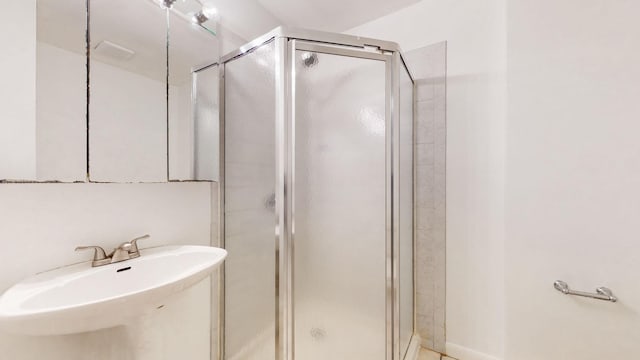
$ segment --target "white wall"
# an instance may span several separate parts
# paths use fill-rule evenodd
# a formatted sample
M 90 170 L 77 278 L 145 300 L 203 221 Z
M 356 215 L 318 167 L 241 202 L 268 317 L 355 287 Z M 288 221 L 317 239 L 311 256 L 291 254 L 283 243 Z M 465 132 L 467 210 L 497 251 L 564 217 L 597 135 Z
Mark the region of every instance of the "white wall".
M 169 179 L 174 180 L 194 180 L 194 126 L 192 104 L 192 81 L 187 81 L 179 84 L 171 84 L 169 90 L 169 121 L 168 125 L 169 143 L 168 155 L 169 157 Z
M 37 179 L 41 181 L 55 180 L 69 182 L 86 181 L 86 57 L 42 42 L 37 42 L 37 84 L 36 111 L 37 115 L 36 146 Z
M 240 46 L 244 45 L 249 41 L 254 39 L 246 39 L 237 34 L 227 27 L 220 24 L 219 23 L 217 27 L 217 31 L 219 42 L 219 53 L 221 57 L 232 51 L 237 50 Z
M 169 166 L 169 179 L 174 180 L 194 180 L 194 152 L 200 149 L 194 149 L 194 123 L 191 102 L 192 84 L 190 79 L 185 82 L 170 85 L 169 102 L 169 124 L 166 115 L 166 83 L 101 62 L 93 61 L 91 69 L 90 126 L 90 177 L 92 181 L 121 182 L 161 182 L 167 180 L 167 166 Z M 217 180 L 217 176 L 208 175 L 196 179 Z M 217 139 L 206 138 L 212 146 L 217 146 Z M 169 131 L 169 144 L 167 144 L 167 131 Z M 216 167 L 210 163 L 208 169 Z
M 111 248 L 124 241 L 145 233 L 153 235 L 141 247 L 171 244 L 209 245 L 217 227 L 216 220 L 217 186 L 206 183 L 177 183 L 173 184 L 0 184 L 0 265 L 0 293 L 18 281 L 37 272 L 91 258 L 91 253 L 74 253 L 75 245 L 96 244 Z M 0 357 L 15 360 L 49 359 L 54 360 L 114 359 L 135 360 L 211 359 L 211 299 L 210 282 L 204 281 L 175 298 L 158 312 L 139 319 L 128 326 L 77 335 L 42 337 L 19 336 L 0 332 Z M 0 77 L 3 81 L 0 94 L 0 178 L 34 179 L 36 175 L 36 56 L 35 1 L 20 1 L 3 4 L 1 41 L 4 51 L 0 55 Z M 53 86 L 69 80 L 67 71 L 58 66 L 85 64 L 79 56 L 41 43 L 40 52 L 50 57 L 41 59 L 39 70 L 45 82 L 39 102 L 41 115 L 57 115 L 47 118 L 47 127 L 63 121 L 65 127 L 84 130 L 84 121 L 78 123 L 79 109 L 60 107 L 53 95 L 68 96 L 74 101 L 84 100 L 84 93 L 76 90 L 62 94 Z M 62 150 L 54 143 L 60 140 L 65 147 L 76 137 L 52 132 L 43 127 L 37 135 L 55 138 L 37 150 L 52 156 L 50 149 Z M 60 171 L 59 167 L 42 158 L 38 165 L 39 175 Z M 84 147 L 77 153 L 70 147 L 65 155 L 59 157 L 75 164 L 84 156 Z M 7 155 L 22 167 L 21 172 L 5 173 L 4 169 L 13 165 Z M 106 141 L 116 142 L 124 139 L 114 136 Z M 118 129 L 129 129 L 128 124 L 119 123 Z M 145 147 L 144 152 L 152 152 L 151 147 Z M 141 92 L 131 95 L 140 98 Z M 52 179 L 49 174 L 41 179 Z
M 351 33 L 399 41 L 405 50 L 447 39 L 448 45 L 447 137 L 447 352 L 464 360 L 499 358 L 514 360 L 630 358 L 640 353 L 640 293 L 635 285 L 640 262 L 636 238 L 640 175 L 640 143 L 637 139 L 640 83 L 638 40 L 640 32 L 636 19 L 640 4 L 632 1 L 572 0 L 562 2 L 525 0 L 516 2 L 506 2 L 426 1 L 355 29 Z M 561 278 L 577 289 L 593 291 L 597 286 L 609 286 L 621 300 L 615 304 L 560 295 L 551 284 Z M 508 103 L 504 74 L 508 60 Z
M 36 74 L 36 14 L 35 1 L 3 1 L 0 22 L 2 26 L 0 33 L 0 43 L 2 47 L 0 54 L 0 108 L 0 179 L 24 179 L 33 180 L 36 176 Z
M 349 33 L 399 42 L 405 51 L 442 41 L 447 41 L 447 283 L 447 304 L 446 319 L 447 353 L 463 359 L 502 357 L 504 342 L 504 293 L 503 248 L 504 236 L 503 219 L 505 96 L 505 59 L 506 45 L 505 2 L 501 0 L 476 1 L 472 0 L 424 0 L 419 3 L 382 18 L 352 29 Z
M 90 156 L 92 160 L 91 179 L 97 181 L 134 182 L 143 181 L 164 181 L 166 177 L 166 145 L 165 90 L 165 84 L 94 60 L 92 70 L 92 80 L 95 84 L 92 95 L 91 142 Z M 37 42 L 37 180 L 42 181 L 55 180 L 69 182 L 86 180 L 86 61 L 84 54 L 74 53 L 49 44 Z M 194 180 L 194 128 L 191 104 L 191 80 L 181 84 L 170 86 L 169 155 L 171 180 Z M 208 170 L 212 168 L 217 158 L 215 153 L 209 160 Z M 206 146 L 217 146 L 217 142 L 206 137 Z M 205 179 L 218 179 L 211 174 Z M 213 87 L 217 95 L 217 88 L 214 83 Z
M 123 182 L 158 182 L 167 180 L 167 128 L 166 83 L 96 61 L 91 61 L 91 76 L 89 144 L 90 177 L 92 181 Z
M 509 121 L 508 125 L 506 278 L 507 312 L 506 360 L 617 359 L 637 358 L 640 353 L 640 288 L 637 283 L 640 270 L 640 254 L 638 238 L 640 183 L 640 103 L 637 98 L 640 93 L 639 2 L 630 0 L 523 0 L 508 3 L 509 57 Z M 615 304 L 560 295 L 551 285 L 559 278 L 578 290 L 593 291 L 599 286 L 608 286 L 621 300 Z
M 0 292 L 24 278 L 37 272 L 92 258 L 88 252 L 76 253 L 73 248 L 78 245 L 96 244 L 111 248 L 136 236 L 149 233 L 152 237 L 140 244 L 142 248 L 170 244 L 209 245 L 211 236 L 212 203 L 216 203 L 216 197 L 211 194 L 212 185 L 205 183 L 175 183 L 171 184 L 0 184 L 0 243 L 3 249 L 0 253 Z M 140 319 L 127 328 L 118 328 L 82 334 L 56 337 L 35 337 L 17 336 L 0 333 L 0 352 L 2 359 L 23 360 L 42 359 L 44 353 L 49 360 L 110 360 L 114 359 L 139 360 L 173 360 L 179 358 L 198 360 L 208 360 L 210 351 L 210 283 L 206 281 L 179 296 L 157 313 Z

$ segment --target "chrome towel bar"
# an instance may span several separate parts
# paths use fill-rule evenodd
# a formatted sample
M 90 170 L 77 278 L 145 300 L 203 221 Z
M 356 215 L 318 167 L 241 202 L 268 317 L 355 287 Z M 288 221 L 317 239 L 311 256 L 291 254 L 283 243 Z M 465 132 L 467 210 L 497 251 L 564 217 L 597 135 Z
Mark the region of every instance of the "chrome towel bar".
M 596 293 L 592 293 L 573 290 L 571 290 L 566 282 L 560 280 L 556 280 L 554 284 L 555 289 L 567 295 L 573 295 L 585 297 L 602 300 L 614 302 L 618 300 L 616 296 L 614 296 L 611 290 L 605 287 L 599 287 L 596 289 Z

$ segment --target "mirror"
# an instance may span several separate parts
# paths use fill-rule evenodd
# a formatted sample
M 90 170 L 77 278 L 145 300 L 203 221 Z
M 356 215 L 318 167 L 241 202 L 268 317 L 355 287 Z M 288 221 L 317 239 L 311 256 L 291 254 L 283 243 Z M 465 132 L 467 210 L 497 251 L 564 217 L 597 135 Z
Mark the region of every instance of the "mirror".
M 194 101 L 195 111 L 194 115 L 196 140 L 195 144 L 194 175 L 194 180 L 206 180 L 219 181 L 219 83 L 219 66 L 216 64 L 211 66 L 200 69 L 194 74 L 195 88 Z
M 37 179 L 43 181 L 55 180 L 69 182 L 86 180 L 86 130 L 87 120 L 86 116 L 87 80 L 85 48 L 86 20 L 84 0 L 59 1 L 55 0 L 37 0 L 37 20 L 36 117 L 36 149 Z
M 146 0 L 90 0 L 90 85 L 89 118 L 89 172 L 91 181 L 104 182 L 167 182 L 167 56 L 166 47 L 167 33 L 166 10 L 154 2 Z
M 210 126 L 218 126 L 211 121 L 204 127 L 197 116 L 199 104 L 195 97 L 197 69 L 217 61 L 218 47 L 211 13 L 197 0 L 174 1 L 170 10 L 153 0 L 91 0 L 90 76 L 89 135 L 90 177 L 92 181 L 107 182 L 164 182 L 168 180 L 214 180 L 211 170 L 202 173 L 197 150 L 203 147 L 202 140 L 215 141 Z M 211 154 L 209 168 L 217 168 L 217 154 Z M 217 148 L 217 135 L 214 145 L 205 145 Z M 209 85 L 217 88 L 217 78 L 215 82 Z
M 19 181 L 51 181 L 74 182 L 86 180 L 86 73 L 85 40 L 86 19 L 84 0 L 37 0 L 30 6 L 17 6 L 4 9 L 0 19 L 5 27 L 0 42 L 4 46 L 0 58 L 2 84 L 0 90 L 0 179 Z
M 211 7 L 196 0 L 176 1 L 169 16 L 169 180 L 218 180 L 218 65 L 218 42 L 216 38 L 216 13 Z
M 218 42 L 216 38 L 216 14 L 204 0 L 36 0 L 31 12 L 18 21 L 15 14 L 2 19 L 11 33 L 0 36 L 6 51 L 0 56 L 3 94 L 0 109 L 0 180 L 22 181 L 105 182 L 165 182 L 169 180 L 217 180 L 218 118 L 218 81 L 217 76 Z M 87 25 L 87 10 L 91 23 Z

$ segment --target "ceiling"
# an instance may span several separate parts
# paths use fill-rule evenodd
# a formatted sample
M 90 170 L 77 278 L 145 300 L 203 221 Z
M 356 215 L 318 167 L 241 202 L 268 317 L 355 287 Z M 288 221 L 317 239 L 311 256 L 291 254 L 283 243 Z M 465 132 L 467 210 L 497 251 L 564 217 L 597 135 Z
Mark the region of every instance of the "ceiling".
M 224 55 L 224 33 L 233 33 L 232 49 L 279 26 L 285 26 L 335 32 L 342 32 L 410 5 L 421 0 L 192 0 L 178 0 L 171 13 L 170 24 L 170 83 L 188 81 L 192 68 L 214 62 L 218 55 L 217 42 L 211 33 L 191 23 L 189 16 L 206 4 L 218 9 Z M 91 0 L 91 26 L 92 60 L 104 62 L 163 82 L 166 75 L 166 14 L 157 4 L 162 0 Z M 36 0 L 38 17 L 38 40 L 83 55 L 85 51 L 86 0 Z M 95 48 L 104 40 L 134 52 L 135 56 L 125 61 L 108 57 Z
M 166 68 L 167 62 L 166 58 L 167 22 L 166 12 L 152 0 L 92 0 L 91 5 L 91 60 L 101 62 L 163 82 L 167 74 Z M 188 15 L 201 8 L 196 0 L 183 0 L 169 16 L 170 62 L 170 84 L 183 83 L 191 79 L 191 70 L 218 61 L 218 44 L 214 35 L 191 22 Z M 38 41 L 84 56 L 86 44 L 85 32 L 86 26 L 86 0 L 37 0 L 37 25 Z M 133 57 L 125 60 L 112 57 L 99 51 L 98 46 L 105 41 L 134 52 Z
M 335 32 L 341 32 L 396 11 L 420 1 L 420 0 L 265 0 L 206 0 L 206 2 L 216 7 L 219 11 L 221 24 L 246 40 L 250 40 L 278 26 L 284 25 L 294 27 Z

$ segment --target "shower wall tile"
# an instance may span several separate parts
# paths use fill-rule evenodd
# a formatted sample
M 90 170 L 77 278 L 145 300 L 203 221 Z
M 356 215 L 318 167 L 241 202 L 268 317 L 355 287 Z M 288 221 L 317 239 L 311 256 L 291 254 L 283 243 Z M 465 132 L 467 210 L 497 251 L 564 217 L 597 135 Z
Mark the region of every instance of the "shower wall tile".
M 416 88 L 416 99 L 418 102 L 429 101 L 434 99 L 435 88 L 432 79 L 420 78 L 416 78 Z
M 415 140 L 417 144 L 434 144 L 435 140 L 435 102 L 434 97 L 430 99 L 421 101 L 419 99 L 416 105 L 416 114 L 420 117 L 416 124 L 416 138 Z M 416 88 L 419 88 L 421 81 L 418 79 Z
M 445 323 L 445 298 L 446 220 L 445 216 L 446 204 L 445 192 L 446 187 L 446 43 L 442 42 L 408 52 L 404 55 L 416 83 L 415 165 L 416 169 L 416 298 L 416 328 L 422 340 L 422 346 L 440 352 L 444 352 L 446 330 Z
M 433 164 L 434 158 L 433 144 L 423 144 L 417 143 L 415 146 L 415 165 L 418 166 L 424 165 Z

